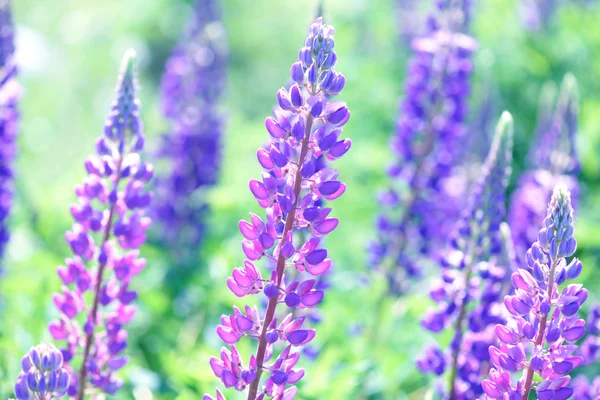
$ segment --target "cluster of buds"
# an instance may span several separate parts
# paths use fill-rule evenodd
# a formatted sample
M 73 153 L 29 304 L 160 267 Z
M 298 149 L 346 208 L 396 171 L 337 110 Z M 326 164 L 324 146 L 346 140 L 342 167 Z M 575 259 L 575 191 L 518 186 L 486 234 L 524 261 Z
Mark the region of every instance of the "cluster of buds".
M 60 350 L 49 344 L 40 344 L 32 348 L 21 360 L 21 371 L 17 380 L 14 391 L 17 400 L 49 400 L 62 398 L 66 394 L 70 379 L 68 371 L 63 366 L 63 356 Z

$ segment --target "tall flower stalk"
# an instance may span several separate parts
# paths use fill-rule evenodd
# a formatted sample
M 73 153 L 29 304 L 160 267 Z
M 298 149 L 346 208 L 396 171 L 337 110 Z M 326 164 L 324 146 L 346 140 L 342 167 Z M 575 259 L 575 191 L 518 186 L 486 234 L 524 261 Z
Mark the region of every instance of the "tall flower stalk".
M 104 128 L 104 134 L 96 141 L 96 153 L 86 160 L 85 165 L 88 176 L 74 189 L 78 200 L 70 207 L 75 223 L 65 236 L 75 257 L 67 259 L 65 265 L 58 268 L 58 274 L 64 284 L 60 293 L 54 294 L 54 302 L 61 314 L 60 320 L 50 323 L 49 330 L 55 340 L 64 342 L 61 351 L 67 368 L 72 375 L 68 395 L 80 400 L 99 391 L 113 395 L 124 383 L 114 373 L 127 363 L 128 359 L 123 353 L 127 345 L 127 331 L 123 328 L 134 316 L 136 309 L 132 303 L 138 295 L 131 285 L 131 280 L 145 267 L 146 261 L 139 257 L 139 247 L 145 242 L 145 234 L 151 220 L 144 214 L 152 195 L 144 190 L 153 173 L 152 166 L 139 160 L 144 146 L 144 136 L 139 114 L 140 103 L 137 97 L 137 84 L 134 50 L 129 50 L 124 57 L 113 104 Z
M 395 158 L 388 172 L 391 187 L 380 197 L 381 213 L 376 222 L 377 238 L 370 246 L 370 265 L 384 273 L 388 279 L 390 290 L 395 293 L 404 292 L 407 278 L 420 277 L 423 254 L 435 258 L 440 244 L 444 243 L 464 204 L 448 191 L 446 180 L 450 177 L 461 143 L 466 134 L 465 122 L 472 69 L 471 55 L 476 49 L 476 41 L 467 35 L 454 31 L 454 22 L 444 2 L 439 2 L 435 11 L 430 19 L 428 36 L 412 41 L 413 57 L 410 62 L 405 88 L 405 96 L 400 106 L 400 112 L 391 146 Z
M 328 163 L 343 156 L 351 146 L 350 139 L 340 139 L 343 125 L 348 121 L 350 114 L 344 102 L 328 100 L 340 93 L 345 84 L 345 77 L 334 70 L 337 58 L 334 48 L 334 27 L 324 24 L 320 17 L 311 26 L 303 48 L 299 52 L 297 62 L 292 65 L 290 73 L 294 83 L 289 90 L 282 88 L 277 93 L 277 101 L 281 111 L 266 119 L 265 126 L 272 138 L 268 147 L 259 149 L 256 155 L 263 169 L 262 180 L 251 180 L 248 187 L 266 213 L 266 220 L 255 214 L 250 215 L 250 221 L 240 221 L 239 227 L 243 236 L 242 249 L 247 258 L 243 267 L 236 268 L 226 282 L 229 288 L 238 298 L 253 294 L 263 295 L 268 299 L 265 311 L 247 305 L 243 311 L 234 306 L 233 315 L 223 315 L 216 332 L 230 348 L 222 348 L 220 358 L 211 357 L 210 364 L 215 374 L 227 388 L 232 387 L 239 391 L 247 391 L 247 400 L 271 398 L 278 399 L 293 399 L 297 392 L 296 384 L 304 375 L 304 369 L 294 369 L 300 357 L 299 348 L 312 340 L 317 332 L 304 326 L 306 317 L 293 318 L 293 311 L 298 308 L 312 308 L 322 301 L 324 292 L 315 288 L 316 280 L 312 277 L 292 280 L 288 277 L 300 272 L 317 277 L 325 273 L 331 265 L 326 249 L 320 247 L 321 240 L 338 226 L 338 219 L 329 216 L 332 209 L 321 206 L 321 199 L 333 200 L 345 193 L 346 185 L 338 180 L 339 172 L 327 165 L 323 168 L 317 164 L 324 162 Z M 235 344 L 245 336 L 257 341 L 257 351 L 244 363 Z M 255 262 L 261 259 L 273 261 L 276 265 L 265 280 Z M 276 317 L 276 310 L 282 311 L 282 306 L 292 311 L 280 320 Z M 222 399 L 223 395 L 217 390 L 217 398 Z M 204 399 L 213 399 L 208 394 Z
M 580 164 L 576 149 L 577 120 L 578 116 L 578 93 L 576 80 L 573 75 L 567 74 L 564 78 L 556 102 L 554 92 L 545 86 L 541 96 L 536 132 L 530 152 L 528 156 L 529 170 L 520 177 L 517 188 L 512 195 L 508 218 L 512 231 L 516 252 L 522 267 L 526 267 L 523 256 L 527 250 L 537 239 L 537 232 L 535 227 L 540 225 L 545 216 L 545 204 L 550 200 L 554 187 L 558 184 L 565 184 L 570 190 L 572 203 L 576 209 L 579 195 L 579 186 L 576 176 L 580 169 Z
M 166 171 L 158 175 L 154 186 L 156 197 L 152 208 L 159 222 L 161 237 L 171 249 L 176 252 L 178 263 L 189 261 L 185 252 L 198 247 L 203 238 L 207 208 L 205 198 L 207 189 L 216 183 L 220 171 L 223 124 L 223 117 L 219 109 L 219 103 L 222 96 L 226 78 L 227 46 L 217 0 L 195 0 L 191 25 L 167 61 L 161 83 L 162 113 L 169 121 L 168 131 L 163 137 L 158 156 L 166 165 Z
M 501 227 L 505 214 L 505 193 L 511 173 L 513 124 L 510 114 L 505 112 L 500 119 L 490 151 L 481 171 L 480 179 L 473 187 L 468 204 L 455 228 L 442 260 L 442 279 L 433 285 L 430 296 L 438 305 L 436 309 L 430 310 L 422 320 L 423 327 L 432 332 L 438 333 L 448 329 L 452 332 L 453 338 L 448 349 L 444 351 L 436 346 L 428 348 L 423 357 L 417 360 L 417 365 L 424 372 L 442 375 L 448 371 L 448 385 L 445 394 L 449 399 L 472 399 L 482 394 L 480 383 L 486 357 L 469 358 L 476 347 L 464 348 L 465 339 L 479 343 L 490 327 L 504 320 L 498 308 L 505 288 L 504 283 L 507 275 L 508 263 L 503 244 L 507 239 Z
M 560 289 L 565 281 L 576 279 L 582 270 L 582 263 L 574 257 L 569 263 L 566 259 L 574 254 L 577 244 L 574 237 L 573 210 L 568 189 L 560 184 L 555 189 L 536 241 L 527 252 L 526 261 L 529 269 L 520 269 L 511 276 L 515 293 L 505 297 L 504 304 L 511 316 L 509 322 L 495 326 L 500 345 L 489 348 L 493 366 L 488 379 L 482 383 L 488 399 L 518 399 L 527 400 L 531 391 L 535 389 L 538 399 L 568 399 L 575 393 L 568 385 L 570 381 L 569 373 L 583 362 L 583 357 L 573 355 L 577 347 L 574 343 L 586 334 L 585 321 L 576 315 L 588 296 L 587 290 L 580 284 L 569 284 Z M 511 374 L 522 371 L 516 383 L 512 382 Z M 534 381 L 534 373 L 541 378 Z
M 4 256 L 6 246 L 9 240 L 9 233 L 7 223 L 12 204 L 14 180 L 14 160 L 16 152 L 16 139 L 19 128 L 19 113 L 17 107 L 21 94 L 21 88 L 16 79 L 17 66 L 15 62 L 14 31 L 10 0 L 0 0 L 0 258 Z M 2 261 L 0 260 L 0 275 L 2 272 Z

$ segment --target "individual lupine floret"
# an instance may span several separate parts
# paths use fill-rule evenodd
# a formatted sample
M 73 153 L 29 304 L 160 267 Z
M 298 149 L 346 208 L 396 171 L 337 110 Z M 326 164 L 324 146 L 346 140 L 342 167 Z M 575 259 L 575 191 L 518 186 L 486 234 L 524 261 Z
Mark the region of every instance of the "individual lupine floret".
M 577 87 L 576 80 L 571 74 L 567 74 L 563 80 L 557 102 L 554 107 L 554 94 L 550 86 L 545 86 L 542 92 L 536 132 L 528 158 L 529 164 L 529 170 L 520 177 L 517 190 L 512 193 L 508 219 L 512 230 L 515 247 L 520 266 L 526 267 L 523 256 L 527 250 L 536 239 L 537 235 L 536 228 L 545 217 L 545 205 L 538 199 L 545 199 L 546 204 L 550 199 L 553 189 L 557 184 L 565 184 L 571 192 L 573 206 L 577 209 L 577 202 L 579 195 L 579 186 L 576 175 L 579 171 L 580 167 L 576 149 L 576 141 L 578 110 Z
M 432 19 L 445 18 L 441 23 L 432 23 L 427 37 L 415 39 L 412 44 L 413 56 L 410 62 L 405 87 L 405 96 L 400 106 L 395 134 L 391 140 L 391 147 L 395 158 L 388 172 L 391 188 L 381 195 L 379 200 L 382 211 L 376 222 L 377 238 L 370 246 L 370 265 L 386 274 L 391 292 L 403 292 L 407 278 L 417 277 L 421 274 L 422 254 L 435 258 L 439 256 L 437 249 L 442 247 L 464 205 L 463 196 L 458 196 L 450 190 L 454 186 L 447 184 L 460 149 L 461 141 L 466 135 L 465 119 L 467 114 L 470 79 L 473 67 L 471 57 L 477 46 L 476 41 L 468 35 L 448 30 L 449 16 L 445 2 L 440 2 Z
M 213 371 L 226 387 L 232 387 L 239 391 L 248 390 L 248 400 L 272 398 L 280 400 L 293 399 L 298 389 L 293 385 L 303 377 L 305 371 L 296 367 L 300 354 L 300 348 L 315 337 L 315 330 L 308 328 L 306 316 L 294 317 L 292 311 L 280 320 L 276 316 L 276 309 L 285 307 L 291 310 L 314 307 L 323 299 L 323 291 L 317 287 L 315 279 L 297 278 L 308 274 L 317 277 L 325 273 L 331 265 L 327 250 L 321 247 L 321 240 L 338 226 L 338 219 L 330 216 L 332 209 L 321 206 L 321 199 L 334 200 L 345 192 L 346 186 L 338 178 L 339 172 L 326 164 L 343 156 L 351 147 L 350 139 L 341 139 L 342 127 L 351 116 L 344 102 L 328 99 L 340 93 L 345 84 L 345 77 L 334 70 L 337 58 L 334 48 L 334 27 L 324 24 L 320 17 L 311 26 L 304 46 L 299 52 L 297 62 L 292 65 L 290 73 L 294 83 L 289 90 L 281 88 L 276 95 L 280 110 L 264 121 L 271 138 L 270 144 L 257 152 L 258 161 L 264 169 L 262 180 L 250 180 L 250 190 L 262 208 L 266 209 L 266 219 L 252 213 L 249 221 L 240 221 L 239 227 L 243 236 L 242 249 L 247 258 L 242 268 L 236 268 L 226 284 L 238 298 L 251 294 L 263 294 L 267 300 L 266 311 L 247 306 L 242 310 L 235 308 L 233 315 L 223 317 L 216 333 L 231 347 L 222 349 L 220 358 L 213 357 L 210 362 Z M 257 339 L 257 351 L 244 362 L 235 344 L 245 336 Z M 255 263 L 262 259 L 272 260 L 275 265 L 271 272 L 263 274 Z M 289 273 L 290 269 L 304 274 Z M 204 399 L 213 399 L 208 394 Z M 216 398 L 223 398 L 219 392 Z
M 7 0 L 0 0 L 0 259 L 3 255 L 9 239 L 9 234 L 7 224 L 12 203 L 13 191 L 14 159 L 16 152 L 16 139 L 18 132 L 19 113 L 17 107 L 21 94 L 21 88 L 16 79 L 17 66 L 15 61 L 14 30 L 11 9 L 11 2 Z M 0 275 L 3 270 L 0 263 Z
M 216 183 L 220 171 L 223 124 L 223 117 L 219 109 L 219 102 L 223 94 L 226 76 L 227 48 L 224 28 L 222 24 L 217 0 L 195 0 L 193 19 L 190 27 L 167 61 L 161 83 L 162 113 L 169 121 L 168 132 L 163 136 L 158 156 L 166 165 L 166 171 L 158 176 L 154 185 L 156 198 L 153 202 L 153 211 L 161 225 L 160 235 L 177 254 L 178 264 L 188 262 L 185 252 L 192 248 L 197 248 L 203 237 L 207 209 L 205 191 Z M 178 265 L 176 270 L 181 272 L 185 265 Z
M 437 308 L 428 312 L 422 321 L 423 327 L 435 334 L 451 328 L 453 338 L 447 350 L 443 351 L 435 347 L 428 349 L 422 358 L 417 360 L 417 365 L 423 372 L 441 375 L 449 371 L 449 386 L 444 394 L 451 399 L 473 399 L 482 393 L 480 384 L 486 358 L 481 352 L 472 350 L 483 347 L 482 343 L 489 342 L 489 329 L 505 319 L 501 309 L 501 300 L 506 288 L 506 278 L 511 262 L 506 254 L 507 228 L 502 228 L 502 222 L 505 215 L 505 193 L 511 173 L 512 149 L 512 118 L 506 111 L 499 121 L 491 148 L 478 181 L 474 186 L 469 197 L 469 202 L 458 223 L 447 247 L 441 270 L 442 279 L 434 284 L 430 293 L 432 300 L 438 304 Z
M 21 371 L 15 385 L 14 392 L 17 400 L 48 400 L 59 399 L 66 394 L 69 383 L 69 373 L 63 366 L 63 356 L 60 350 L 50 344 L 40 344 L 32 348 L 21 360 Z
M 130 50 L 125 54 L 116 90 L 116 96 L 104 128 L 104 133 L 96 143 L 96 153 L 86 160 L 85 165 L 88 175 L 75 190 L 78 201 L 70 207 L 75 223 L 65 236 L 74 254 L 73 258 L 67 259 L 65 265 L 58 268 L 58 274 L 64 284 L 60 293 L 54 294 L 54 303 L 62 315 L 59 321 L 50 323 L 49 330 L 54 339 L 65 343 L 61 349 L 66 366 L 72 375 L 69 395 L 79 400 L 96 391 L 114 394 L 124 383 L 114 374 L 127 363 L 128 359 L 123 353 L 127 345 L 127 332 L 124 326 L 134 317 L 137 293 L 131 286 L 132 279 L 145 267 L 146 261 L 139 257 L 139 247 L 145 242 L 145 233 L 151 223 L 144 213 L 150 202 L 151 194 L 145 191 L 145 186 L 152 176 L 152 166 L 140 160 L 144 139 L 139 113 L 140 102 L 137 98 L 137 83 L 135 67 L 135 52 Z
M 493 367 L 490 372 L 489 379 L 483 381 L 482 385 L 488 399 L 528 399 L 532 388 L 536 391 L 538 399 L 568 399 L 574 394 L 573 388 L 568 387 L 571 371 L 583 362 L 583 357 L 573 355 L 577 348 L 575 344 L 586 333 L 585 322 L 576 315 L 588 296 L 587 290 L 580 284 L 569 284 L 560 289 L 566 281 L 576 279 L 581 271 L 581 262 L 574 257 L 569 263 L 566 259 L 574 254 L 577 244 L 574 237 L 573 210 L 568 189 L 560 184 L 555 189 L 536 241 L 527 252 L 526 259 L 529 269 L 519 269 L 511 278 L 515 292 L 505 297 L 504 304 L 511 316 L 507 324 L 495 326 L 500 345 L 489 348 Z M 522 371 L 514 384 L 511 374 Z M 534 383 L 534 373 L 541 378 Z

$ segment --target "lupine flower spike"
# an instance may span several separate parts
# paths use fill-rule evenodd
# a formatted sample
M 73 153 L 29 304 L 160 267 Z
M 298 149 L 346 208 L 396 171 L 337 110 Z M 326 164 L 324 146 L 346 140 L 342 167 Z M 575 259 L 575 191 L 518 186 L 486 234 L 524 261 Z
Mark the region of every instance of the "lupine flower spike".
M 125 55 L 116 90 L 116 96 L 104 128 L 104 134 L 96 141 L 96 153 L 86 160 L 85 165 L 88 175 L 82 184 L 75 187 L 77 202 L 70 207 L 75 223 L 65 236 L 74 254 L 73 258 L 67 259 L 65 265 L 58 268 L 58 274 L 64 284 L 61 292 L 54 295 L 54 302 L 61 314 L 60 320 L 50 323 L 49 330 L 54 339 L 65 343 L 61 350 L 71 376 L 69 395 L 79 400 L 98 391 L 113 394 L 124 384 L 114 373 L 127 363 L 128 359 L 123 353 L 127 345 L 127 332 L 124 327 L 136 313 L 132 303 L 138 295 L 130 285 L 132 279 L 145 267 L 146 261 L 139 257 L 139 247 L 145 242 L 145 234 L 151 220 L 143 214 L 152 196 L 143 189 L 153 174 L 152 166 L 139 160 L 144 146 L 144 139 L 139 113 L 134 50 L 129 50 Z
M 424 356 L 417 360 L 417 365 L 423 372 L 441 375 L 449 371 L 448 387 L 445 395 L 450 399 L 475 399 L 481 394 L 481 381 L 485 375 L 488 358 L 486 350 L 491 341 L 489 333 L 495 324 L 504 321 L 500 311 L 501 297 L 504 293 L 507 270 L 510 266 L 511 253 L 504 244 L 508 241 L 508 231 L 502 224 L 505 214 L 505 193 L 511 173 L 512 149 L 512 118 L 506 111 L 500 119 L 490 151 L 482 169 L 479 181 L 474 186 L 469 198 L 469 203 L 458 222 L 442 261 L 442 279 L 433 285 L 430 296 L 438 305 L 436 309 L 429 311 L 422 321 L 423 327 L 432 332 L 438 333 L 451 328 L 453 338 L 448 349 L 444 351 L 435 346 L 427 349 Z
M 10 0 L 0 0 L 0 258 L 3 257 L 6 245 L 9 239 L 9 234 L 7 226 L 7 219 L 12 205 L 13 189 L 13 163 L 16 152 L 16 138 L 18 131 L 18 122 L 19 116 L 17 105 L 21 95 L 21 88 L 16 79 L 16 70 L 14 40 L 14 26 L 13 26 Z M 0 262 L 0 275 L 2 271 L 1 260 Z
M 327 163 L 342 157 L 351 147 L 350 139 L 341 139 L 342 127 L 351 116 L 348 109 L 342 101 L 329 101 L 330 97 L 340 93 L 345 83 L 345 77 L 334 70 L 337 58 L 334 48 L 334 27 L 324 24 L 319 17 L 311 26 L 304 46 L 298 54 L 298 61 L 292 65 L 290 73 L 294 83 L 289 90 L 280 89 L 277 94 L 277 103 L 282 110 L 267 118 L 265 124 L 271 138 L 270 145 L 257 151 L 258 161 L 264 169 L 261 180 L 250 180 L 250 190 L 266 213 L 265 219 L 255 214 L 250 214 L 250 221 L 240 220 L 239 227 L 244 238 L 242 248 L 247 258 L 242 267 L 234 269 L 232 276 L 227 281 L 228 288 L 238 297 L 256 294 L 267 298 L 266 310 L 260 312 L 257 307 L 247 306 L 242 310 L 234 307 L 233 314 L 223 316 L 216 332 L 230 348 L 223 348 L 219 358 L 213 357 L 210 364 L 216 376 L 221 379 L 225 387 L 247 392 L 247 400 L 266 399 L 292 400 L 298 391 L 294 385 L 304 376 L 304 370 L 296 367 L 300 354 L 300 348 L 312 340 L 317 332 L 306 326 L 308 321 L 304 316 L 294 318 L 291 312 L 279 319 L 275 312 L 315 307 L 323 299 L 323 291 L 315 288 L 315 278 L 292 280 L 287 275 L 292 270 L 317 277 L 325 273 L 332 264 L 325 249 L 320 246 L 322 239 L 338 226 L 338 219 L 330 216 L 332 209 L 321 206 L 321 199 L 334 200 L 345 192 L 346 186 L 338 178 L 338 171 L 328 166 L 316 165 L 321 162 Z M 256 340 L 257 351 L 244 361 L 235 344 L 245 336 Z M 271 272 L 262 273 L 256 262 L 261 259 L 273 261 L 275 265 Z M 224 399 L 223 395 L 217 391 L 217 399 Z M 204 399 L 213 399 L 209 394 Z
M 370 245 L 370 265 L 385 274 L 391 292 L 398 293 L 405 291 L 407 279 L 421 276 L 422 254 L 435 259 L 439 255 L 437 251 L 445 242 L 464 205 L 463 196 L 456 196 L 449 188 L 453 185 L 448 185 L 461 143 L 466 134 L 465 120 L 467 113 L 470 79 L 473 67 L 470 59 L 477 46 L 475 40 L 469 36 L 449 30 L 449 15 L 446 2 L 441 1 L 430 19 L 430 31 L 426 37 L 415 39 L 412 45 L 413 53 L 406 82 L 406 94 L 400 106 L 400 114 L 396 124 L 396 132 L 391 141 L 391 148 L 394 153 L 394 162 L 388 171 L 391 187 L 379 198 L 380 206 L 383 211 L 376 221 L 377 240 Z
M 221 22 L 217 0 L 196 0 L 191 26 L 167 61 L 161 83 L 162 103 L 162 113 L 169 121 L 169 130 L 163 137 L 158 155 L 167 165 L 167 171 L 155 180 L 155 198 L 152 208 L 160 224 L 161 237 L 177 254 L 177 261 L 188 261 L 185 252 L 198 247 L 204 235 L 204 221 L 207 210 L 205 199 L 206 189 L 215 184 L 218 178 L 221 160 L 221 139 L 223 128 L 223 118 L 218 108 L 224 87 L 227 52 L 224 27 Z
M 526 253 L 527 269 L 520 269 L 511 276 L 515 293 L 505 297 L 504 304 L 510 315 L 510 320 L 505 324 L 498 324 L 495 329 L 500 344 L 489 349 L 493 367 L 490 371 L 489 379 L 483 381 L 483 387 L 488 399 L 528 399 L 531 390 L 535 390 L 537 399 L 561 400 L 571 398 L 575 391 L 569 386 L 570 378 L 569 373 L 582 363 L 584 357 L 573 355 L 577 348 L 575 344 L 586 333 L 585 322 L 576 315 L 588 296 L 588 292 L 579 284 L 569 284 L 560 289 L 566 281 L 576 279 L 582 270 L 582 264 L 577 258 L 567 261 L 575 252 L 577 243 L 574 237 L 573 212 L 569 190 L 564 186 L 560 185 L 555 188 L 544 220 L 538 233 L 538 239 Z M 514 382 L 512 373 L 521 372 Z M 534 382 L 534 375 L 540 376 Z
M 69 383 L 69 373 L 63 366 L 63 356 L 60 350 L 50 344 L 39 344 L 31 349 L 21 360 L 21 370 L 14 389 L 16 400 L 46 400 L 59 399 L 66 394 Z
M 544 199 L 546 203 L 550 200 L 553 189 L 557 184 L 565 184 L 570 191 L 573 207 L 577 209 L 577 202 L 579 195 L 579 186 L 576 176 L 580 169 L 580 165 L 576 149 L 576 142 L 578 110 L 578 95 L 576 79 L 571 74 L 567 74 L 563 80 L 559 96 L 554 107 L 554 94 L 547 85 L 542 92 L 537 129 L 528 159 L 530 169 L 520 177 L 517 190 L 512 194 L 508 220 L 511 227 L 517 255 L 521 267 L 527 267 L 523 257 L 527 250 L 535 241 L 537 237 L 536 226 L 540 225 L 545 216 L 545 205 L 538 199 Z

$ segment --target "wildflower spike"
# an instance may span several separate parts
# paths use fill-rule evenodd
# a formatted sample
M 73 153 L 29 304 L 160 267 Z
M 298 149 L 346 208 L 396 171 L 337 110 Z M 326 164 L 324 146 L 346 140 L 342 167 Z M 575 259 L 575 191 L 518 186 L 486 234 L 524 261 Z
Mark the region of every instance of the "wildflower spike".
M 206 202 L 206 192 L 217 182 L 221 163 L 222 151 L 223 117 L 219 109 L 219 103 L 223 93 L 226 79 L 227 45 L 217 0 L 195 0 L 191 25 L 173 51 L 166 63 L 161 83 L 162 112 L 169 122 L 168 132 L 164 134 L 157 155 L 166 163 L 166 170 L 158 175 L 154 185 L 156 198 L 153 202 L 153 213 L 160 224 L 160 237 L 177 255 L 176 276 L 185 280 L 183 274 L 189 271 L 193 258 L 190 249 L 198 248 L 205 234 L 205 220 L 208 209 Z M 174 281 L 171 275 L 167 281 Z
M 505 212 L 505 193 L 511 173 L 513 124 L 511 114 L 504 112 L 499 121 L 489 154 L 483 166 L 480 178 L 471 191 L 468 202 L 445 250 L 441 271 L 442 279 L 434 284 L 431 291 L 431 297 L 439 306 L 429 311 L 422 321 L 423 328 L 436 333 L 450 329 L 454 338 L 446 352 L 435 347 L 428 348 L 423 356 L 417 360 L 417 365 L 423 372 L 441 375 L 448 371 L 448 387 L 445 395 L 451 399 L 467 399 L 476 398 L 482 394 L 481 378 L 489 359 L 486 349 L 494 341 L 491 330 L 495 324 L 505 321 L 499 310 L 499 303 L 507 288 L 507 278 L 511 263 L 510 248 L 506 248 L 507 227 L 503 227 Z
M 577 348 L 574 343 L 585 335 L 585 321 L 577 316 L 578 311 L 589 295 L 581 284 L 562 285 L 570 279 L 568 272 L 579 260 L 566 261 L 575 253 L 577 243 L 574 236 L 573 213 L 569 191 L 564 185 L 558 185 L 554 190 L 545 218 L 538 233 L 538 239 L 526 253 L 527 269 L 521 269 L 511 275 L 515 294 L 505 296 L 504 304 L 510 315 L 509 322 L 495 326 L 500 345 L 490 347 L 492 368 L 488 379 L 483 381 L 482 385 L 488 399 L 520 398 L 526 400 L 533 388 L 537 393 L 537 398 L 570 398 L 575 391 L 568 386 L 570 379 L 569 373 L 583 362 L 583 357 L 573 354 Z M 523 371 L 518 382 L 513 383 L 511 373 Z M 534 374 L 538 374 L 541 379 L 534 382 Z
M 379 200 L 381 212 L 376 221 L 377 239 L 369 246 L 370 266 L 386 275 L 391 293 L 399 294 L 405 291 L 408 280 L 420 277 L 423 259 L 436 259 L 464 204 L 463 196 L 457 196 L 450 181 L 453 176 L 452 171 L 456 164 L 461 144 L 466 135 L 465 119 L 467 115 L 471 76 L 473 68 L 471 57 L 478 45 L 472 37 L 448 29 L 454 15 L 449 11 L 450 2 L 441 1 L 429 19 L 430 28 L 426 37 L 415 39 L 412 43 L 413 56 L 408 67 L 405 96 L 401 104 L 395 134 L 390 143 L 395 158 L 389 170 L 390 188 L 381 195 Z
M 75 223 L 65 236 L 75 257 L 66 259 L 65 265 L 58 268 L 58 274 L 64 285 L 59 293 L 55 294 L 53 300 L 61 315 L 60 320 L 50 323 L 49 330 L 55 340 L 64 342 L 61 352 L 71 381 L 67 394 L 79 400 L 83 400 L 85 394 L 99 391 L 112 395 L 122 387 L 123 381 L 114 374 L 127 363 L 128 359 L 123 353 L 127 345 L 127 332 L 124 327 L 136 313 L 133 303 L 137 295 L 131 281 L 145 266 L 145 260 L 139 257 L 139 247 L 145 242 L 145 233 L 151 223 L 144 211 L 150 203 L 151 194 L 145 191 L 146 183 L 151 179 L 153 172 L 152 166 L 141 161 L 140 156 L 144 146 L 143 126 L 140 120 L 134 50 L 129 50 L 124 56 L 112 107 L 104 127 L 104 134 L 96 141 L 96 153 L 84 162 L 88 174 L 83 183 L 75 188 L 77 202 L 70 208 Z
M 295 315 L 295 310 L 309 309 L 318 305 L 323 299 L 323 286 L 317 286 L 315 278 L 327 273 L 331 265 L 327 250 L 322 247 L 323 238 L 338 226 L 338 220 L 330 216 L 331 208 L 323 208 L 322 199 L 333 201 L 344 193 L 346 186 L 339 179 L 338 171 L 330 167 L 329 163 L 343 156 L 351 147 L 351 141 L 341 137 L 343 127 L 350 118 L 350 113 L 345 103 L 329 99 L 341 92 L 345 84 L 345 77 L 334 69 L 337 59 L 334 49 L 334 27 L 324 24 L 319 17 L 310 27 L 308 36 L 290 72 L 293 82 L 289 89 L 281 88 L 277 94 L 278 106 L 273 116 L 266 119 L 265 126 L 271 137 L 269 144 L 257 151 L 257 159 L 264 169 L 261 180 L 250 180 L 249 188 L 261 207 L 266 210 L 266 219 L 251 213 L 249 221 L 240 220 L 239 227 L 243 237 L 242 248 L 247 258 L 242 267 L 235 268 L 226 285 L 238 297 L 257 294 L 266 296 L 266 310 L 245 306 L 243 310 L 234 307 L 232 315 L 223 315 L 216 334 L 229 346 L 223 348 L 219 358 L 214 357 L 209 361 L 213 371 L 226 387 L 248 392 L 247 399 L 293 399 L 299 390 L 295 385 L 304 375 L 304 370 L 296 367 L 300 354 L 300 349 L 314 339 L 316 332 L 308 326 L 309 318 Z M 235 345 L 246 336 L 257 340 L 257 351 L 244 361 Z M 257 263 L 262 259 L 273 260 L 275 264 L 272 270 L 263 275 Z M 276 315 L 277 308 L 281 311 L 284 303 L 287 314 Z
M 19 129 L 19 114 L 17 106 L 20 99 L 22 90 L 16 79 L 17 67 L 15 60 L 14 33 L 14 27 L 12 19 L 11 4 L 10 0 L 0 0 L 0 150 L 0 259 L 4 256 L 5 248 L 9 240 L 8 219 L 12 206 L 12 202 L 14 182 L 14 159 L 17 151 L 16 140 Z M 0 260 L 0 276 L 2 273 L 2 260 Z

